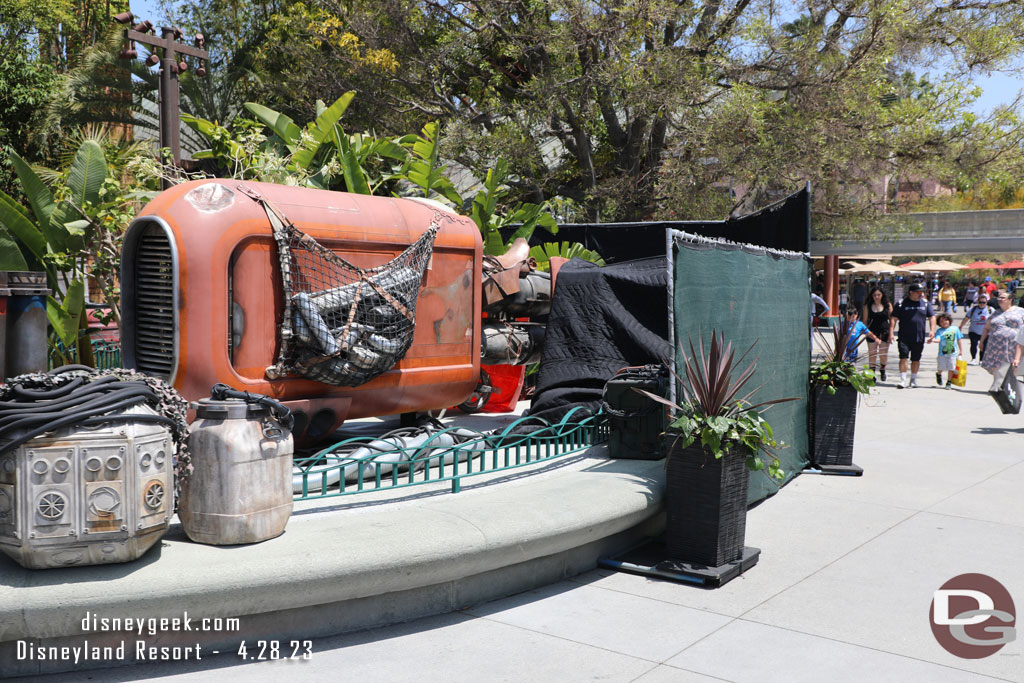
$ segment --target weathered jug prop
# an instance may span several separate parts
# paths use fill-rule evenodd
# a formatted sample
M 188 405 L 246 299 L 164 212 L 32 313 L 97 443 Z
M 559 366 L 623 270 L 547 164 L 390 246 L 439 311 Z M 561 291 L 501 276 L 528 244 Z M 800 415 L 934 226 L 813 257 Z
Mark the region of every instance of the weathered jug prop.
M 292 480 L 293 443 L 291 433 L 292 417 L 287 407 L 265 396 L 234 390 L 223 384 L 216 384 L 211 391 L 211 399 L 202 399 L 196 404 L 197 418 L 190 426 L 188 440 L 194 471 L 181 482 L 181 495 L 178 514 L 186 534 L 195 542 L 217 545 L 229 545 L 254 543 L 273 538 L 283 533 L 293 507 Z

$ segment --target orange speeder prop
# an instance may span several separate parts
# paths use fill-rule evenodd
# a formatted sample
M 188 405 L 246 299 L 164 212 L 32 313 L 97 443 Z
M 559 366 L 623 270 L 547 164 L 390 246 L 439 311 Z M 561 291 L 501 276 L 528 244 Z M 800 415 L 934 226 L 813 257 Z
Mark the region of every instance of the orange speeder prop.
M 287 404 L 296 415 L 295 438 L 310 441 L 328 435 L 345 419 L 437 409 L 461 403 L 474 389 L 479 375 L 482 246 L 479 231 L 470 219 L 452 214 L 442 222 L 419 294 L 413 343 L 404 357 L 388 372 L 358 387 L 337 387 L 294 376 L 269 379 L 265 370 L 276 362 L 283 305 L 277 249 L 265 210 L 238 188 L 241 184 L 258 192 L 281 211 L 299 229 L 356 266 L 368 268 L 387 263 L 422 235 L 443 207 L 424 200 L 378 197 L 227 179 L 211 179 L 185 183 L 166 190 L 149 203 L 126 232 L 122 258 L 122 341 L 125 366 L 165 379 L 191 402 L 208 396 L 212 385 L 221 382 L 237 389 L 268 395 Z

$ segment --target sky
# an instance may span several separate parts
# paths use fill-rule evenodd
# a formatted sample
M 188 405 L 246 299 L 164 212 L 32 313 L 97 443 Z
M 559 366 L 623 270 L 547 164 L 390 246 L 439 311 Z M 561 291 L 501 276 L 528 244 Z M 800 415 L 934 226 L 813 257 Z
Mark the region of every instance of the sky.
M 977 115 L 985 115 L 997 106 L 1011 102 L 1020 90 L 1024 88 L 1024 80 L 1019 76 L 996 73 L 989 76 L 979 76 L 974 80 L 983 90 L 982 96 L 974 103 L 973 110 Z M 148 19 L 159 27 L 159 19 L 163 16 L 159 8 L 160 0 L 129 0 L 133 13 L 141 19 Z M 190 27 L 182 27 L 187 34 Z
M 982 114 L 986 113 L 996 106 L 1010 102 L 1024 86 L 1024 82 L 1020 76 L 999 74 L 994 74 L 990 77 L 976 79 L 976 83 L 983 88 L 983 94 L 975 103 L 973 108 L 975 113 Z

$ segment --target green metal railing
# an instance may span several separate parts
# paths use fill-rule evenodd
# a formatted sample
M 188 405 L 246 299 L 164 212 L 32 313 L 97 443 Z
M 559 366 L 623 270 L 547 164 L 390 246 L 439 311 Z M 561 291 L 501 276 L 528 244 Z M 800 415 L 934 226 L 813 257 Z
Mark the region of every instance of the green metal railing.
M 121 345 L 120 341 L 107 341 L 95 339 L 91 342 L 96 369 L 103 370 L 122 368 Z M 56 343 L 57 349 L 52 349 L 50 355 L 50 364 L 51 368 L 62 365 L 58 350 L 67 358 L 69 363 L 78 363 L 77 354 L 77 349 L 67 350 L 59 340 Z
M 362 492 L 388 490 L 429 483 L 450 482 L 452 493 L 460 492 L 462 480 L 468 477 L 510 470 L 581 452 L 608 439 L 609 427 L 605 415 L 600 413 L 579 421 L 579 408 L 575 408 L 559 421 L 526 435 L 512 433 L 518 425 L 528 420 L 536 422 L 537 418 L 521 418 L 498 433 L 468 437 L 466 431 L 452 426 L 420 438 L 421 443 L 411 444 L 401 437 L 377 438 L 357 437 L 344 440 L 308 458 L 296 458 L 293 486 L 295 500 L 302 500 L 350 495 Z

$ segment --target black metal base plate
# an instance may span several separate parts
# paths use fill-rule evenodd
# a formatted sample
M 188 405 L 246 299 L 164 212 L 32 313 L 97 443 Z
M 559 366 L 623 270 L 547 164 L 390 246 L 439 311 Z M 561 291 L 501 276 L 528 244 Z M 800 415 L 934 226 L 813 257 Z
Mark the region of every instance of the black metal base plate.
M 662 541 L 650 540 L 617 555 L 598 559 L 599 566 L 619 571 L 696 585 L 707 588 L 717 588 L 727 583 L 758 563 L 760 548 L 744 547 L 742 556 L 739 560 L 716 567 L 711 567 L 667 558 L 667 551 Z
M 863 476 L 864 469 L 854 464 L 850 465 L 810 465 L 803 471 L 806 473 L 814 473 L 826 475 L 855 476 Z

